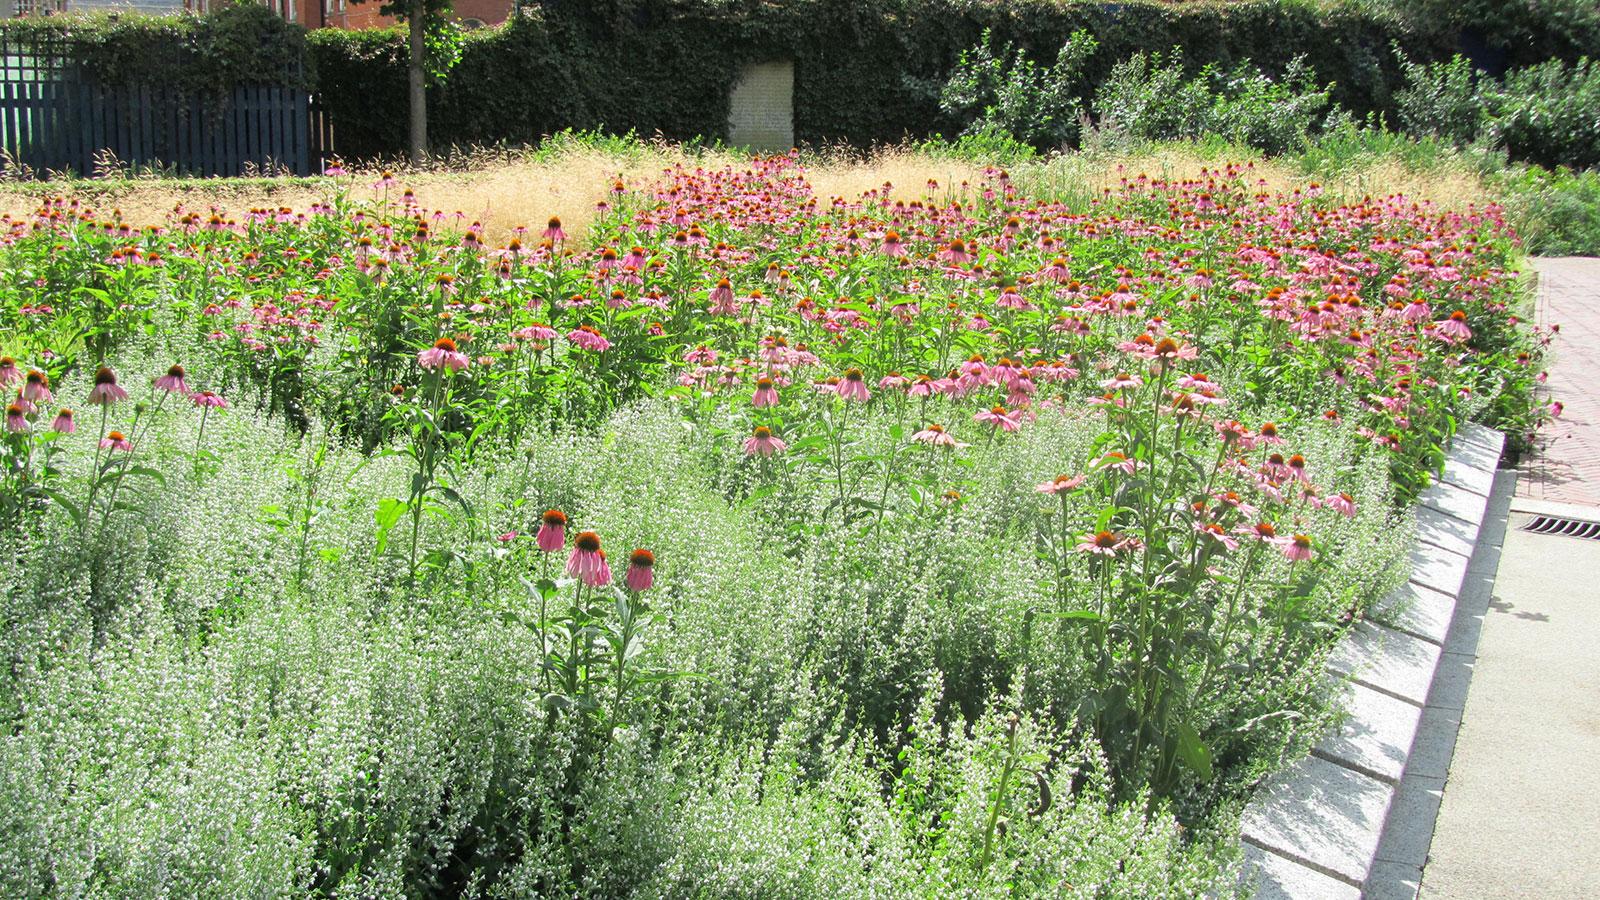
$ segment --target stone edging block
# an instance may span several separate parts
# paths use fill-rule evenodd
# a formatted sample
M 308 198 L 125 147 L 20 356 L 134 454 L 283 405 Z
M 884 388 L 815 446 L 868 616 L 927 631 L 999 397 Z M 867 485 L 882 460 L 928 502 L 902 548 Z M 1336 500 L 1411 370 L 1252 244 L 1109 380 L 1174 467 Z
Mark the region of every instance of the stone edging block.
M 1471 423 L 1459 428 L 1441 478 L 1422 493 L 1416 506 L 1417 540 L 1409 554 L 1409 582 L 1379 604 L 1370 618 L 1349 630 L 1329 658 L 1328 675 L 1345 683 L 1347 718 L 1315 747 L 1309 757 L 1272 777 L 1247 807 L 1241 821 L 1245 882 L 1259 900 L 1358 900 L 1373 873 L 1384 826 L 1404 776 L 1488 506 L 1505 436 Z

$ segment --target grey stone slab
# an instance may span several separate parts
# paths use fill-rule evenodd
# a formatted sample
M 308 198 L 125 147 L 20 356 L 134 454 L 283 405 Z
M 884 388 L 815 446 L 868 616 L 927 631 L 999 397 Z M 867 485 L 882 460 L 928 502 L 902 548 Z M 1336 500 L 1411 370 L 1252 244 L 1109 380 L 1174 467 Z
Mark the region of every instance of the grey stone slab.
M 1447 514 L 1472 524 L 1481 524 L 1485 514 L 1488 501 L 1487 497 L 1448 483 L 1436 481 L 1419 495 L 1419 504 Z
M 1475 468 L 1452 456 L 1446 461 L 1440 477 L 1446 482 L 1455 484 L 1486 497 L 1492 492 L 1494 481 L 1494 469 L 1486 470 Z
M 1468 556 L 1429 544 L 1418 543 L 1409 550 L 1411 569 L 1410 581 L 1453 597 L 1459 597 L 1465 579 L 1469 562 Z
M 1473 468 L 1493 473 L 1498 467 L 1501 451 L 1499 446 L 1492 447 L 1466 440 L 1455 440 L 1450 449 L 1449 456 Z
M 1379 603 L 1372 614 L 1372 618 L 1384 624 L 1442 645 L 1446 643 L 1456 612 L 1458 603 L 1455 597 L 1409 581 Z
M 1435 669 L 1442 651 L 1440 647 L 1428 641 L 1370 622 L 1362 622 L 1352 628 L 1330 657 L 1329 669 L 1421 706 L 1427 701 Z
M 1271 779 L 1247 809 L 1242 821 L 1242 833 L 1247 841 L 1336 876 L 1354 885 L 1363 883 L 1376 854 L 1386 814 L 1395 789 L 1392 785 L 1313 755 Z
M 1409 752 L 1416 734 L 1422 711 L 1420 707 L 1356 683 L 1347 683 L 1342 701 L 1348 714 L 1344 721 L 1317 745 L 1314 752 L 1323 757 L 1376 776 L 1392 784 L 1399 784 L 1403 776 Z
M 1476 663 L 1476 656 L 1468 654 L 1446 652 L 1441 655 L 1426 705 L 1457 711 L 1464 710 Z
M 1419 722 L 1416 736 L 1406 763 L 1406 779 L 1417 777 L 1442 780 L 1448 777 L 1461 720 L 1461 710 L 1431 706 L 1423 709 Z
M 1432 508 L 1420 507 L 1416 511 L 1416 517 L 1418 539 L 1466 557 L 1472 556 L 1481 529 L 1479 524 L 1455 518 Z
M 1476 423 L 1467 423 L 1460 426 L 1457 431 L 1456 439 L 1475 444 L 1499 452 L 1504 445 L 1505 435 L 1498 431 Z
M 1361 900 L 1361 891 L 1353 886 L 1253 845 L 1245 844 L 1242 856 L 1242 882 L 1252 888 L 1250 895 L 1254 900 Z
M 1425 865 L 1445 786 L 1445 779 L 1407 775 L 1400 785 L 1391 804 L 1379 848 L 1377 862 L 1398 862 L 1416 867 L 1419 871 Z
M 1405 863 L 1386 861 L 1378 861 L 1374 865 L 1368 881 L 1361 895 L 1364 900 L 1418 900 L 1422 878 L 1422 868 Z

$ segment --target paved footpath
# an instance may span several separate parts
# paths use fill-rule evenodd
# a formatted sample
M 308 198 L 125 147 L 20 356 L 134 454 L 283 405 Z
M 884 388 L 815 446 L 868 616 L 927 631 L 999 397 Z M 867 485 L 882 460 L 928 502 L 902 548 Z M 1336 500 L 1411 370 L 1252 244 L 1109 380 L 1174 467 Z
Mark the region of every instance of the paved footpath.
M 1541 327 L 1561 326 L 1552 343 L 1548 385 L 1554 398 L 1566 406 L 1561 417 L 1547 432 L 1556 439 L 1545 454 L 1523 461 L 1517 493 L 1520 497 L 1593 506 L 1600 505 L 1600 259 L 1577 257 L 1535 259 L 1540 281 L 1536 321 Z
M 1600 705 L 1600 540 L 1536 534 L 1521 530 L 1536 514 L 1560 514 L 1600 522 L 1600 259 L 1538 259 L 1541 276 L 1540 324 L 1561 324 L 1549 380 L 1550 390 L 1566 406 L 1556 441 L 1543 456 L 1524 462 L 1492 585 L 1481 609 L 1459 613 L 1450 640 L 1472 674 L 1440 801 L 1437 790 L 1415 795 L 1421 808 L 1438 802 L 1438 813 L 1420 887 L 1420 900 L 1600 898 Z

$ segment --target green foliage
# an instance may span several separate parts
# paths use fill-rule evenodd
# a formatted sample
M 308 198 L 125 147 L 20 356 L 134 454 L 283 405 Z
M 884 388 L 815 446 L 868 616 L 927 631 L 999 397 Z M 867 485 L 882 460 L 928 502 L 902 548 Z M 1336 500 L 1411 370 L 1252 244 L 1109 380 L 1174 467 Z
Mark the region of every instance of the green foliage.
M 1489 114 L 1493 138 L 1507 148 L 1513 158 L 1535 162 L 1547 166 L 1568 165 L 1579 168 L 1600 166 L 1600 59 L 1583 58 L 1570 66 L 1556 59 L 1509 73 L 1502 84 L 1491 96 Z
M 1452 38 L 1458 33 L 1479 45 L 1477 52 L 1512 67 L 1526 66 L 1554 58 L 1572 62 L 1583 56 L 1600 56 L 1600 6 L 1589 0 L 1383 0 L 1362 0 L 1361 5 L 1402 22 L 1407 30 L 1423 34 L 1434 33 Z
M 19 18 L 0 21 L 0 39 L 41 48 L 39 55 L 82 66 L 83 72 L 107 85 L 166 84 L 194 94 L 229 92 L 236 84 L 247 83 L 307 87 L 315 82 L 314 72 L 305 66 L 305 29 L 301 25 L 290 23 L 260 4 L 224 5 L 199 17 L 153 17 L 134 14 L 86 17 Z
M 1600 256 L 1600 170 L 1576 171 L 1564 168 L 1548 170 L 1538 166 L 1529 166 L 1506 174 L 1501 183 L 1508 196 L 1505 203 L 1528 252 L 1539 255 L 1575 255 Z
M 1485 114 L 1483 101 L 1478 88 L 1479 75 L 1464 57 L 1457 55 L 1450 60 L 1424 64 L 1402 59 L 1402 66 L 1409 86 L 1396 95 L 1400 123 L 1406 131 L 1421 135 L 1433 135 L 1465 146 L 1477 140 L 1483 129 Z
M 992 32 L 986 28 L 979 44 L 959 54 L 955 70 L 940 92 L 940 109 L 945 115 L 970 122 L 963 135 L 1007 133 L 1018 141 L 1042 148 L 1065 148 L 1076 143 L 1081 115 L 1082 69 L 1085 61 L 1094 51 L 1097 42 L 1086 31 L 1077 31 L 1059 51 L 1054 65 L 1043 69 L 1022 50 L 1015 49 L 1008 43 L 996 53 L 992 46 Z
M 1103 136 L 1146 140 L 1193 139 L 1214 135 L 1277 155 L 1304 147 L 1309 136 L 1320 124 L 1322 110 L 1328 105 L 1331 87 L 1317 91 L 1301 58 L 1289 62 L 1281 81 L 1243 64 L 1226 74 L 1207 64 L 1194 78 L 1185 79 L 1182 48 L 1175 48 L 1169 58 L 1138 53 L 1116 65 L 1109 78 L 1098 87 L 1094 104 Z
M 1511 158 L 1551 167 L 1566 165 L 1582 168 L 1600 165 L 1600 64 L 1585 57 L 1570 66 L 1557 59 L 1509 72 L 1500 82 L 1478 75 L 1460 55 L 1449 61 L 1425 65 L 1402 61 L 1410 86 L 1398 95 L 1401 122 L 1409 131 L 1436 136 L 1463 146 L 1478 143 L 1507 150 Z

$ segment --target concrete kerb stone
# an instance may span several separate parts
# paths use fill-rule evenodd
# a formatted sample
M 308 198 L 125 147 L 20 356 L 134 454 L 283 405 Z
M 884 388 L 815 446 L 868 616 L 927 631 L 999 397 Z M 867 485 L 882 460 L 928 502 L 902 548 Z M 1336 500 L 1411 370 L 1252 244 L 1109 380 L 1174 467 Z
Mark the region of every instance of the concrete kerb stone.
M 1345 682 L 1348 717 L 1296 765 L 1272 778 L 1249 804 L 1241 821 L 1245 882 L 1264 900 L 1299 900 L 1403 896 L 1419 879 L 1423 858 L 1407 849 L 1418 846 L 1424 856 L 1431 835 L 1410 835 L 1411 820 L 1390 821 L 1390 808 L 1435 795 L 1449 761 L 1448 748 L 1417 743 L 1425 707 L 1433 718 L 1460 714 L 1439 702 L 1463 675 L 1459 663 L 1443 651 L 1460 603 L 1493 488 L 1504 436 L 1470 424 L 1459 429 L 1442 477 L 1420 496 L 1417 509 L 1418 543 L 1410 552 L 1410 582 L 1379 605 L 1372 618 L 1353 627 L 1329 657 L 1328 674 Z M 1442 668 L 1450 685 L 1434 684 Z

